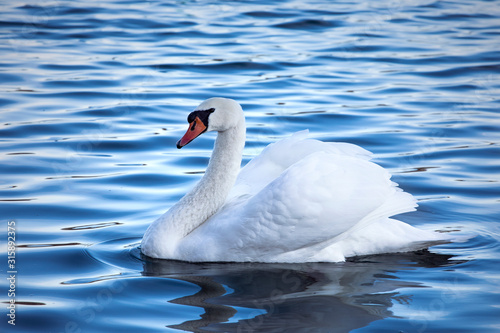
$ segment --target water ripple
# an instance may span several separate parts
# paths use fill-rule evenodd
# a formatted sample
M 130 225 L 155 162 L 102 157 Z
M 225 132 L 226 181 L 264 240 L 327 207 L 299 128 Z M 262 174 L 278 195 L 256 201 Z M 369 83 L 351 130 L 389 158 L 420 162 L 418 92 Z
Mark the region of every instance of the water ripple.
M 0 209 L 4 219 L 18 223 L 19 268 L 22 284 L 15 292 L 20 313 L 18 328 L 25 331 L 158 331 L 162 330 L 271 331 L 277 327 L 328 332 L 332 328 L 361 331 L 463 330 L 493 332 L 498 323 L 496 294 L 490 292 L 498 286 L 500 134 L 498 116 L 500 89 L 500 53 L 498 46 L 500 7 L 491 1 L 349 2 L 307 2 L 292 0 L 273 2 L 142 2 L 112 0 L 101 2 L 47 2 L 3 5 L 0 25 Z M 420 208 L 400 218 L 411 224 L 464 237 L 464 241 L 433 247 L 430 252 L 361 258 L 339 265 L 260 266 L 145 261 L 140 255 L 139 242 L 148 224 L 172 205 L 202 177 L 210 156 L 214 135 L 205 134 L 180 152 L 174 145 L 186 129 L 186 116 L 203 99 L 219 95 L 239 100 L 246 112 L 248 130 L 244 158 L 245 164 L 267 144 L 306 127 L 316 139 L 356 143 L 374 152 L 376 162 L 392 171 L 394 181 L 417 198 Z M 466 321 L 474 315 L 482 321 Z

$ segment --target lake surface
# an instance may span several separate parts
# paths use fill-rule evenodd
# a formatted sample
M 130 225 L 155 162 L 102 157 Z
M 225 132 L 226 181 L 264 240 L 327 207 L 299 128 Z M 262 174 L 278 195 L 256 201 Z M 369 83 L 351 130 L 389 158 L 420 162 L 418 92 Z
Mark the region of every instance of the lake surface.
M 500 332 L 500 5 L 498 1 L 227 1 L 25 1 L 4 1 L 0 6 L 0 193 L 1 232 L 0 331 L 7 332 Z M 138 247 L 148 225 L 171 206 L 200 179 L 210 156 L 215 134 L 204 135 L 184 149 L 176 150 L 175 143 L 187 129 L 186 115 L 203 100 L 216 95 L 237 99 L 245 109 L 248 129 L 244 164 L 268 144 L 299 130 L 308 129 L 314 138 L 355 143 L 375 153 L 375 162 L 391 171 L 394 180 L 419 200 L 419 210 L 398 217 L 413 226 L 464 236 L 467 240 L 412 253 L 363 257 L 336 264 L 196 264 L 142 259 Z M 15 237 L 16 251 L 9 251 L 8 236 Z M 16 300 L 14 327 L 9 305 Z

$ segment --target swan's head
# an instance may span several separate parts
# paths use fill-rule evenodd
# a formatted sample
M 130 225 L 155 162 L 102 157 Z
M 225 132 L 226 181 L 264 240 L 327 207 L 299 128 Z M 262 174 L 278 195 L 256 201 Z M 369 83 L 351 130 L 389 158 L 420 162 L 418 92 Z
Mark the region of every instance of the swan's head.
M 206 100 L 199 105 L 194 111 L 189 114 L 187 120 L 189 124 L 189 128 L 185 134 L 177 143 L 177 148 L 181 148 L 203 133 L 209 131 L 215 131 L 222 132 L 239 125 L 242 120 L 244 122 L 243 111 L 240 105 L 234 100 L 225 98 L 214 97 Z

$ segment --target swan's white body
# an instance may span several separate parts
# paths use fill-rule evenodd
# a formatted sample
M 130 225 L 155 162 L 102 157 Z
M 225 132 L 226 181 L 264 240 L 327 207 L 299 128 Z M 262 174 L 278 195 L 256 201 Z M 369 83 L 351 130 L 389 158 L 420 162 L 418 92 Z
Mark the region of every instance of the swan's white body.
M 417 203 L 411 195 L 402 191 L 390 179 L 390 174 L 383 168 L 369 161 L 371 153 L 355 145 L 343 143 L 327 143 L 307 138 L 307 131 L 299 132 L 265 148 L 263 152 L 239 171 L 245 138 L 245 125 L 243 112 L 237 103 L 229 99 L 213 98 L 201 104 L 197 110 L 210 110 L 207 129 L 219 131 L 211 158 L 205 174 L 196 187 L 150 226 L 143 237 L 141 251 L 149 257 L 190 261 L 319 262 L 337 262 L 351 256 L 415 250 L 446 239 L 443 234 L 418 229 L 388 217 L 413 210 Z

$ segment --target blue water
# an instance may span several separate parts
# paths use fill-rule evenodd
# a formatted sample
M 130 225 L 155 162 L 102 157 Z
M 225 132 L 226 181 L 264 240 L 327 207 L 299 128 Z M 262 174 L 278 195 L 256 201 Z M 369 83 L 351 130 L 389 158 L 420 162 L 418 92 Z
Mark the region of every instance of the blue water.
M 1 229 L 0 330 L 6 332 L 283 332 L 500 332 L 500 4 L 496 1 L 291 1 L 96 1 L 3 1 L 0 13 L 0 203 Z M 470 238 L 464 242 L 436 246 L 416 253 L 370 256 L 338 264 L 199 264 L 142 260 L 138 246 L 146 228 L 200 179 L 211 153 L 214 134 L 204 135 L 184 149 L 176 150 L 175 143 L 186 130 L 186 115 L 203 100 L 216 95 L 239 100 L 246 112 L 248 131 L 244 162 L 257 155 L 265 145 L 308 127 L 312 136 L 325 141 L 347 141 L 375 152 L 375 161 L 395 174 L 393 179 L 419 200 L 419 210 L 398 218 L 415 226 Z M 15 266 L 8 267 L 8 223 L 15 226 Z M 11 300 L 16 300 L 15 327 L 8 323 Z M 15 269 L 15 296 L 9 297 L 10 281 L 5 278 Z

